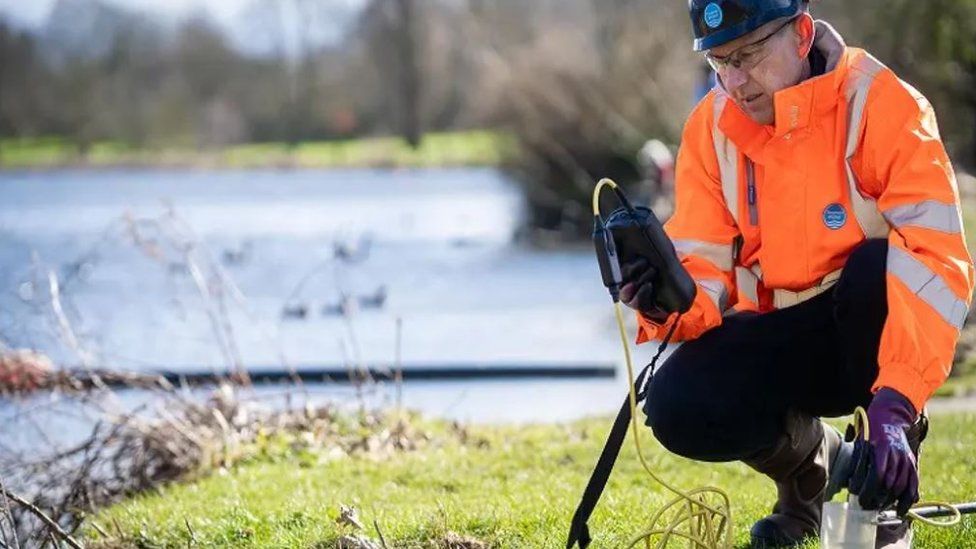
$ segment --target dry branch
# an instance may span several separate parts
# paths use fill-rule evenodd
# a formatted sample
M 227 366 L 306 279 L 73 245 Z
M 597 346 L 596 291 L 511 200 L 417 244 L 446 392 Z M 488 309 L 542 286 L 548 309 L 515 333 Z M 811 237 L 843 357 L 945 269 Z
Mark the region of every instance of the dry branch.
M 15 523 L 11 511 L 8 498 L 3 498 L 3 505 L 2 509 L 3 513 L 0 517 L 0 535 L 3 539 L 4 547 L 8 547 L 9 540 L 12 539 L 13 543 L 13 547 L 19 549 L 20 545 Z M 7 536 L 5 523 L 11 526 L 10 539 Z M 3 482 L 2 477 L 0 477 L 0 490 L 6 491 Z
M 53 520 L 39 508 L 30 502 L 0 486 L 0 494 L 17 503 L 46 524 L 52 533 L 56 535 L 74 549 L 83 549 L 83 546 L 76 541 L 71 535 L 66 532 Z

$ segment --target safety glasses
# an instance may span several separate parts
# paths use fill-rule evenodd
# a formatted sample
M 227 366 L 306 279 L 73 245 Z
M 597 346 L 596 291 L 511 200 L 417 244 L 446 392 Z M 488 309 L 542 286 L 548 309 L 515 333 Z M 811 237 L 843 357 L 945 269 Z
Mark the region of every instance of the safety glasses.
M 731 66 L 747 72 L 756 67 L 769 53 L 765 45 L 772 38 L 794 22 L 799 17 L 793 17 L 762 38 L 741 47 L 726 56 L 716 56 L 708 52 L 704 54 L 706 60 L 715 72 L 722 74 Z

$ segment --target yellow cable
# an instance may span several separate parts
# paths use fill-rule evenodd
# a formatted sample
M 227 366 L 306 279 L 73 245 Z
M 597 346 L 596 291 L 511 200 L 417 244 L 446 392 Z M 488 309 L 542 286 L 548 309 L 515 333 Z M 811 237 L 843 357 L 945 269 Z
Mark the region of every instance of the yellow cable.
M 597 183 L 592 196 L 592 204 L 594 216 L 600 216 L 599 202 L 600 194 L 604 186 L 608 186 L 614 189 L 618 188 L 617 184 L 612 180 L 608 178 L 603 178 Z
M 951 504 L 940 501 L 921 501 L 914 505 L 906 515 L 912 519 L 926 525 L 938 527 L 950 527 L 959 524 L 961 520 L 961 513 L 957 507 Z M 858 406 L 854 412 L 854 422 L 855 438 L 863 434 L 863 439 L 868 440 L 870 436 L 870 429 L 867 414 L 863 407 Z M 924 507 L 937 507 L 946 509 L 952 512 L 951 516 L 944 520 L 938 520 L 920 516 L 912 510 Z

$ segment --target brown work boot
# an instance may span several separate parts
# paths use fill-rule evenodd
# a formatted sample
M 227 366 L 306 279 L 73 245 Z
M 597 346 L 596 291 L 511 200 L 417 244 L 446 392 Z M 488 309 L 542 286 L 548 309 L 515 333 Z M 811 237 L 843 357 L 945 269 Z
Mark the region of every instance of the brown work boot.
M 820 528 L 822 510 L 829 474 L 829 465 L 838 454 L 842 441 L 839 433 L 831 427 L 823 425 L 819 419 L 791 410 L 787 415 L 784 435 L 772 447 L 744 463 L 775 481 L 778 495 L 772 514 L 756 522 L 751 530 L 752 547 L 757 549 L 792 547 L 800 544 L 806 539 L 818 536 Z

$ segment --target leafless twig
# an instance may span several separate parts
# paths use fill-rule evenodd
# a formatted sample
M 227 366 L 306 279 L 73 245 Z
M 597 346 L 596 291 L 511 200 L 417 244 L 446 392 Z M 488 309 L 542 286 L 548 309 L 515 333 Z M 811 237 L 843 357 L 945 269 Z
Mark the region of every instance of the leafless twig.
M 388 549 L 388 546 L 381 530 L 378 523 L 377 519 L 374 518 L 373 523 L 375 529 L 379 538 L 383 549 Z
M 46 524 L 52 532 L 74 549 L 83 549 L 83 546 L 76 541 L 71 535 L 66 532 L 54 521 L 38 507 L 17 495 L 12 493 L 5 488 L 0 488 L 1 495 L 17 503 Z
M 2 536 L 6 547 L 12 542 L 13 543 L 12 547 L 19 549 L 20 545 L 15 525 L 9 504 L 9 500 L 7 498 L 3 498 L 3 514 L 0 518 L 0 536 Z M 0 490 L 6 492 L 2 477 L 0 477 Z M 9 539 L 6 532 L 6 528 L 5 524 L 9 524 L 11 531 Z
M 186 527 L 187 531 L 189 535 L 189 538 L 187 542 L 187 547 L 189 547 L 193 544 L 197 542 L 195 534 L 189 522 L 187 517 L 184 517 L 184 523 Z
M 395 402 L 398 413 L 402 413 L 402 408 L 403 404 L 402 397 L 403 380 L 402 361 L 402 331 L 403 324 L 401 316 L 397 316 L 396 321 L 395 355 L 394 364 L 394 370 L 396 398 Z

